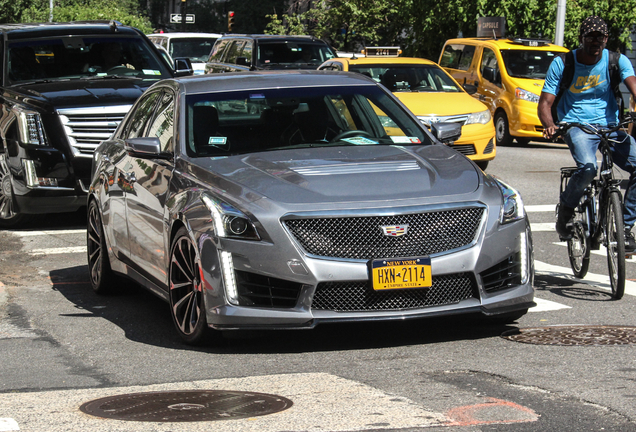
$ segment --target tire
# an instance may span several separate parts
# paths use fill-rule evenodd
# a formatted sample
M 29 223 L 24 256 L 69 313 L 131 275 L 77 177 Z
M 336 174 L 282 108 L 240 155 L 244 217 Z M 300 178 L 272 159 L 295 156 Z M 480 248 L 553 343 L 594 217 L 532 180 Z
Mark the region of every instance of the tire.
M 210 340 L 213 331 L 208 328 L 205 312 L 205 302 L 203 288 L 203 283 L 200 279 L 200 273 L 201 262 L 199 254 L 195 245 L 190 238 L 186 229 L 182 227 L 177 232 L 171 248 L 169 270 L 169 288 L 170 308 L 173 321 L 179 335 L 184 342 L 190 345 L 200 345 Z
M 99 206 L 95 200 L 92 200 L 88 207 L 87 224 L 87 256 L 90 282 L 94 292 L 101 295 L 106 295 L 118 293 L 121 289 L 124 279 L 115 274 L 111 268 Z
M 607 252 L 608 263 L 608 267 L 613 298 L 617 300 L 622 298 L 624 294 L 625 284 L 625 248 L 624 225 L 622 209 L 622 202 L 620 192 L 616 191 L 611 191 L 607 201 L 605 226 L 604 228 Z
M 574 216 L 574 233 L 573 238 L 567 241 L 568 254 L 571 266 L 574 276 L 580 279 L 584 278 L 588 272 L 590 261 L 590 241 L 589 234 L 590 232 L 588 218 L 587 207 L 577 207 Z
M 32 218 L 32 215 L 27 215 L 20 213 L 15 203 L 11 181 L 11 177 L 6 160 L 6 154 L 0 154 L 0 228 L 13 228 L 25 223 Z
M 496 145 L 508 146 L 512 145 L 512 138 L 509 131 L 509 126 L 508 119 L 504 111 L 500 111 L 496 113 L 494 120 L 495 125 Z

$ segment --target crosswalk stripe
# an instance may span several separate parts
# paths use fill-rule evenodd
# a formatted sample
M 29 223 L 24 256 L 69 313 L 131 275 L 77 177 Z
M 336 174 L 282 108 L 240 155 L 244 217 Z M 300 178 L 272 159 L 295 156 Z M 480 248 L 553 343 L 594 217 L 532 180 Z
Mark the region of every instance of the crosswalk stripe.
M 537 212 L 554 212 L 557 205 L 553 204 L 549 204 L 547 205 L 528 205 L 524 206 L 526 212 L 530 213 Z

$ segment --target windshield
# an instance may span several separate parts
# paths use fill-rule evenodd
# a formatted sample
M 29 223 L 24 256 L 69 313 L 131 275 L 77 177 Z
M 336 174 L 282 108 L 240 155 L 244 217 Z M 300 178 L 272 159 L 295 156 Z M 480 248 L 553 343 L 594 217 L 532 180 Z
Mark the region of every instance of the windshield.
M 8 49 L 7 77 L 12 84 L 31 81 L 48 81 L 62 79 L 76 79 L 90 77 L 122 76 L 156 80 L 172 77 L 170 73 L 142 39 L 133 37 L 105 37 L 72 36 L 68 37 L 33 40 L 10 43 Z
M 278 42 L 269 42 L 260 42 L 258 48 L 258 57 L 257 61 L 259 66 L 272 68 L 294 66 L 312 66 L 314 70 L 325 61 L 335 57 L 334 53 L 326 44 L 320 43 L 310 43 L 282 41 Z
M 391 98 L 378 87 L 373 85 L 346 87 L 312 87 L 257 90 L 189 95 L 186 100 L 187 107 L 188 153 L 192 156 L 225 156 L 255 152 L 308 147 L 378 145 L 404 145 L 430 143 L 428 136 L 420 123 L 412 119 L 395 100 Z
M 350 65 L 349 71 L 361 73 L 368 76 L 381 83 L 392 92 L 461 92 L 463 91 L 445 71 L 434 65 Z
M 541 79 L 545 79 L 549 67 L 552 61 L 560 52 L 533 50 L 502 50 L 501 55 L 507 72 L 509 76 L 518 78 Z
M 206 62 L 208 59 L 213 46 L 217 38 L 213 37 L 207 38 L 175 38 L 171 39 L 169 53 L 172 58 L 185 57 L 194 62 Z

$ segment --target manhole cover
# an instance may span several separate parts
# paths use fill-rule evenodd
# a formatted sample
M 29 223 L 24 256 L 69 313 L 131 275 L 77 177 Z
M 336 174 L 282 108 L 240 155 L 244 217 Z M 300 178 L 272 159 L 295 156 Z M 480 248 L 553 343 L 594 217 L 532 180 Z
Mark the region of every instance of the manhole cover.
M 260 393 L 233 391 L 211 390 L 196 391 L 150 392 L 112 396 L 94 400 L 81 405 L 80 410 L 87 414 L 103 418 L 134 421 L 163 422 L 184 422 L 207 421 L 235 419 L 266 415 L 282 411 L 292 406 L 292 401 L 280 396 Z
M 619 345 L 636 344 L 636 327 L 601 325 L 597 326 L 581 325 L 573 325 L 571 326 L 555 326 L 531 328 L 517 329 L 508 331 L 502 334 L 502 337 L 515 341 L 524 343 L 544 345 L 586 346 Z

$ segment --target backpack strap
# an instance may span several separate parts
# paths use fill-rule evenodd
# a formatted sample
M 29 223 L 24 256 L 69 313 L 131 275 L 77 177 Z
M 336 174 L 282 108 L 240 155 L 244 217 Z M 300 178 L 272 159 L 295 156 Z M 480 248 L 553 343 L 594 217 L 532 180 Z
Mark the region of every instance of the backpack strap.
M 564 67 L 559 85 L 557 94 L 551 108 L 552 117 L 555 124 L 558 123 L 557 107 L 559 102 L 561 98 L 565 92 L 569 87 L 573 79 L 574 73 L 574 55 L 572 51 L 565 53 L 561 53 L 557 55 L 563 60 Z
M 619 61 L 621 53 L 614 51 L 608 51 L 609 55 L 608 68 L 610 79 L 610 86 L 616 100 L 619 111 L 619 119 L 623 119 L 624 106 L 624 102 L 620 91 L 621 77 L 620 72 Z

